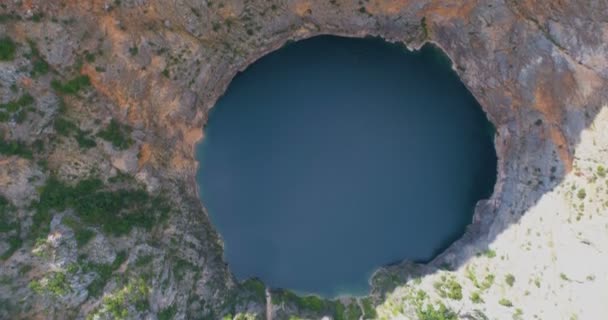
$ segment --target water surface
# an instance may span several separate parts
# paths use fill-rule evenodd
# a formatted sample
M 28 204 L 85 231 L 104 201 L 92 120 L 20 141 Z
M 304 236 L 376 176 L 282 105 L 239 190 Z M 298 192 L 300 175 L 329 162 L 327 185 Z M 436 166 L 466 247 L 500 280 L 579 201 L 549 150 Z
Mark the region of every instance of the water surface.
M 429 261 L 461 235 L 471 221 L 475 202 L 491 195 L 496 173 L 496 156 L 492 140 L 493 130 L 480 107 L 450 68 L 449 60 L 436 48 L 429 45 L 414 53 L 378 39 L 353 39 L 323 36 L 291 44 L 261 59 L 235 78 L 211 112 L 204 139 L 196 151 L 201 165 L 197 176 L 202 200 L 225 243 L 225 258 L 238 279 L 257 276 L 270 285 L 329 296 L 340 294 L 364 294 L 368 289 L 368 278 L 376 267 L 402 259 Z

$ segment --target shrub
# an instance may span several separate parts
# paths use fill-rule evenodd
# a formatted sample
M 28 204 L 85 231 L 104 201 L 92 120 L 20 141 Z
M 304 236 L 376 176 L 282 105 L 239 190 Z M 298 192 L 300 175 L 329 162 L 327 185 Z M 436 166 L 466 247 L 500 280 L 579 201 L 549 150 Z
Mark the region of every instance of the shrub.
M 597 172 L 598 176 L 602 177 L 602 178 L 606 176 L 606 171 L 604 167 L 600 165 L 600 166 L 597 167 Z
M 16 45 L 12 39 L 8 37 L 2 37 L 4 38 L 0 38 L 0 60 L 8 61 L 9 60 L 13 60 L 15 55 L 16 47 Z
M 363 305 L 363 310 L 365 318 L 368 319 L 368 318 L 372 319 L 377 317 L 376 311 L 371 299 L 369 298 L 365 298 L 361 300 L 362 307 Z
M 439 303 L 437 308 L 429 304 L 426 305 L 426 308 L 420 307 L 417 311 L 417 316 L 419 320 L 457 320 L 458 318 L 455 312 L 448 308 L 442 303 Z
M 473 292 L 470 297 L 470 299 L 473 303 L 477 304 L 485 302 L 484 301 L 481 297 L 480 293 L 478 292 Z
M 124 251 L 118 253 L 113 263 L 111 264 L 102 264 L 84 263 L 82 267 L 83 272 L 95 272 L 98 276 L 88 285 L 87 290 L 91 296 L 96 297 L 100 296 L 107 282 L 111 276 L 114 271 L 120 267 L 127 257 L 126 253 Z
M 71 134 L 73 132 L 78 130 L 78 129 L 77 125 L 63 117 L 59 117 L 55 119 L 54 124 L 54 128 L 57 133 L 58 134 L 62 136 L 67 136 Z
M 73 186 L 68 185 L 51 176 L 41 189 L 40 198 L 33 206 L 36 210 L 34 217 L 34 228 L 45 232 L 50 221 L 50 210 L 62 211 L 72 207 L 83 223 L 99 226 L 104 232 L 114 235 L 128 234 L 133 227 L 142 227 L 149 230 L 169 212 L 170 208 L 162 196 L 150 196 L 144 189 L 120 189 L 112 191 L 105 190 L 101 180 L 93 178 L 82 180 Z
M 585 199 L 586 195 L 586 193 L 585 189 L 581 188 L 582 189 L 579 189 L 577 193 L 577 197 L 582 200 Z
M 31 76 L 35 78 L 36 76 L 47 74 L 49 70 L 49 65 L 40 54 L 35 43 L 29 39 L 28 43 L 30 47 L 30 52 L 29 57 L 32 63 L 32 67 Z
M 511 274 L 507 274 L 505 278 L 505 282 L 511 287 L 512 287 L 515 281 L 515 277 Z
M 13 155 L 28 159 L 32 159 L 33 157 L 32 151 L 24 144 L 19 141 L 5 141 L 1 135 L 0 137 L 0 154 L 11 156 Z
M 0 108 L 5 110 L 9 112 L 15 112 L 19 111 L 22 107 L 25 107 L 30 105 L 34 103 L 34 99 L 31 95 L 27 93 L 23 95 L 18 99 L 4 104 L 0 104 Z
M 19 224 L 17 223 L 10 222 L 11 218 L 8 213 L 15 209 L 10 203 L 4 196 L 0 195 L 0 232 L 7 232 L 15 229 L 19 227 Z
M 84 89 L 90 86 L 91 84 L 89 77 L 85 75 L 81 75 L 74 78 L 65 83 L 61 83 L 60 81 L 56 80 L 51 81 L 51 85 L 54 90 L 60 93 L 67 94 L 75 94 Z
M 129 148 L 133 144 L 133 140 L 130 138 L 131 128 L 125 125 L 120 124 L 119 122 L 114 119 L 112 119 L 109 125 L 103 130 L 98 133 L 97 136 L 107 141 L 112 143 L 113 146 L 120 150 L 124 150 Z
M 88 149 L 96 146 L 96 142 L 88 136 L 89 132 L 81 130 L 79 126 L 67 119 L 63 117 L 59 117 L 55 119 L 54 128 L 57 133 L 62 136 L 74 136 L 76 140 L 80 147 L 84 149 Z
M 486 290 L 490 288 L 493 285 L 495 277 L 493 274 L 488 274 L 484 279 L 481 284 L 480 287 L 482 290 Z
M 174 305 L 172 305 L 162 310 L 158 313 L 158 320 L 172 320 L 177 312 L 177 307 Z
M 0 260 L 5 260 L 9 258 L 22 246 L 23 242 L 21 238 L 17 235 L 9 238 L 8 239 L 9 248 L 0 256 Z
M 71 291 L 71 287 L 68 282 L 66 276 L 64 272 L 56 272 L 51 276 L 49 277 L 47 282 L 46 289 L 51 293 L 57 296 L 62 296 L 66 294 Z
M 358 305 L 359 304 L 354 303 L 350 303 L 347 308 L 345 314 L 345 319 L 348 320 L 356 320 L 360 319 L 362 315 L 361 310 Z
M 264 283 L 260 280 L 256 278 L 250 278 L 252 279 L 248 279 L 242 283 L 242 288 L 246 291 L 248 291 L 252 293 L 257 297 L 261 297 L 263 300 L 265 297 L 265 287 Z
M 448 279 L 444 279 L 435 283 L 434 286 L 437 291 L 441 297 L 447 297 L 454 300 L 462 300 L 462 288 L 460 284 L 453 278 Z
M 512 307 L 513 305 L 511 301 L 505 298 L 502 298 L 497 302 L 501 305 L 507 307 Z

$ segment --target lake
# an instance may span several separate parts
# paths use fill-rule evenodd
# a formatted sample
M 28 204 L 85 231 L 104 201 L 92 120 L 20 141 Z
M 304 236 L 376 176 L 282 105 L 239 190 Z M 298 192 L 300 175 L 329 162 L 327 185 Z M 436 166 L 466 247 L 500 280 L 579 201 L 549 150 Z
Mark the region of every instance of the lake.
M 260 59 L 235 77 L 225 94 L 211 110 L 203 141 L 196 147 L 200 166 L 197 175 L 201 199 L 225 244 L 225 257 L 237 279 L 259 276 L 267 285 L 330 297 L 341 294 L 362 295 L 367 293 L 369 276 L 380 266 L 404 259 L 420 262 L 429 261 L 462 235 L 471 222 L 475 203 L 491 195 L 495 183 L 497 160 L 493 142 L 494 130 L 479 105 L 454 73 L 447 57 L 436 47 L 428 44 L 415 53 L 377 38 L 354 39 L 330 36 L 321 36 L 288 45 Z

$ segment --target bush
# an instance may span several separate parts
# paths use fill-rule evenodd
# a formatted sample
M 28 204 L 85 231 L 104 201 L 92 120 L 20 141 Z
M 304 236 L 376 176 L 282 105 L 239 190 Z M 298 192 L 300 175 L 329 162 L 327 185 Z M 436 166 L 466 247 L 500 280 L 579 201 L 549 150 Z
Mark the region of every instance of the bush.
M 11 231 L 19 227 L 19 224 L 11 222 L 11 217 L 9 214 L 14 208 L 10 203 L 4 196 L 0 195 L 0 232 L 6 232 Z
M 73 208 L 82 222 L 100 227 L 105 232 L 117 236 L 129 233 L 133 227 L 142 227 L 149 230 L 169 212 L 170 208 L 162 196 L 150 196 L 144 189 L 120 189 L 113 191 L 105 190 L 101 180 L 93 178 L 83 180 L 73 186 L 68 185 L 51 176 L 41 189 L 39 201 L 33 205 L 36 210 L 34 218 L 34 228 L 41 227 L 45 232 L 51 217 L 49 211 L 53 210 L 62 211 L 68 208 Z
M 109 142 L 111 142 L 114 147 L 120 150 L 124 150 L 129 148 L 133 144 L 133 140 L 130 138 L 131 128 L 125 125 L 120 124 L 119 122 L 114 119 L 112 119 L 109 125 L 103 130 L 98 133 L 97 136 Z
M 507 274 L 505 278 L 505 282 L 511 287 L 512 287 L 515 281 L 515 277 L 511 274 Z
M 9 60 L 13 60 L 15 55 L 16 47 L 16 45 L 12 39 L 8 37 L 2 37 L 4 38 L 0 38 L 0 60 L 8 61 Z
M 586 195 L 586 193 L 585 189 L 581 188 L 582 189 L 579 189 L 577 193 L 577 197 L 582 200 L 585 199 Z
M 40 75 L 44 75 L 48 73 L 49 69 L 49 65 L 40 54 L 35 43 L 29 39 L 28 43 L 30 47 L 30 52 L 29 57 L 32 63 L 32 67 L 31 76 L 35 78 Z
M 0 154 L 11 156 L 17 156 L 28 159 L 32 159 L 33 157 L 32 151 L 24 144 L 18 141 L 5 141 L 1 135 L 0 137 Z
M 455 312 L 448 308 L 442 303 L 439 303 L 438 307 L 436 308 L 429 304 L 426 305 L 426 309 L 420 307 L 417 311 L 417 316 L 419 320 L 457 320 L 458 318 Z
M 453 278 L 443 279 L 435 283 L 434 286 L 437 291 L 441 297 L 447 297 L 454 300 L 461 300 L 463 296 L 462 295 L 462 288 L 460 284 Z
M 597 167 L 597 172 L 598 176 L 602 177 L 602 178 L 606 176 L 606 169 L 602 166 L 601 165 Z
M 88 136 L 89 132 L 81 130 L 76 124 L 67 119 L 63 117 L 59 117 L 55 119 L 54 128 L 57 133 L 62 136 L 74 136 L 76 140 L 80 147 L 84 149 L 88 149 L 96 146 L 96 142 Z
M 370 298 L 365 298 L 360 301 L 363 307 L 363 309 L 364 315 L 366 319 L 370 318 L 372 319 L 377 317 L 377 315 L 376 310 L 372 301 Z
M 51 81 L 51 85 L 54 90 L 60 93 L 67 94 L 75 94 L 84 89 L 90 86 L 91 84 L 89 77 L 85 75 L 81 75 L 74 78 L 65 83 L 61 83 L 60 81 L 56 80 Z
M 92 297 L 97 297 L 101 295 L 106 284 L 110 278 L 113 272 L 120 267 L 127 257 L 126 253 L 124 251 L 118 253 L 113 263 L 111 264 L 99 264 L 87 263 L 83 264 L 82 268 L 84 273 L 91 272 L 95 272 L 97 276 L 90 284 L 87 288 L 87 290 Z
M 13 236 L 9 238 L 8 239 L 9 248 L 0 256 L 0 260 L 5 260 L 9 258 L 22 246 L 23 242 L 19 236 L 17 235 L 18 236 Z
M 78 130 L 78 127 L 72 122 L 63 117 L 59 117 L 55 119 L 54 124 L 54 128 L 57 133 L 58 134 L 62 136 L 67 136 L 71 134 L 73 132 Z
M 485 290 L 489 289 L 493 284 L 494 282 L 495 277 L 493 274 L 490 274 L 486 275 L 480 286 L 480 289 Z
M 497 302 L 501 305 L 507 307 L 512 307 L 513 305 L 511 301 L 505 298 L 502 298 Z
M 34 99 L 31 95 L 26 93 L 22 95 L 19 99 L 2 104 L 0 104 L 0 109 L 4 109 L 8 112 L 9 112 L 13 113 L 18 111 L 22 108 L 30 105 L 34 103 L 35 101 Z
M 470 299 L 473 303 L 477 304 L 485 302 L 484 301 L 481 297 L 480 293 L 478 292 L 473 292 L 470 297 Z
M 172 305 L 162 310 L 158 313 L 158 320 L 172 320 L 177 312 L 177 307 L 174 305 Z

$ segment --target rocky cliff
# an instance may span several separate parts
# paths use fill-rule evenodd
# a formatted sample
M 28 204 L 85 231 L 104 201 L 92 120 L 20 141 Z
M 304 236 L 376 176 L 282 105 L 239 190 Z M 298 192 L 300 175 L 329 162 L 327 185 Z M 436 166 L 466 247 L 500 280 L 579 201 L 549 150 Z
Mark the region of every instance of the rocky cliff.
M 292 0 L 171 0 L 11 0 L 0 3 L 0 278 L 0 318 L 119 318 L 180 319 L 259 318 L 286 319 L 291 317 L 349 319 L 368 318 L 445 319 L 595 319 L 607 313 L 608 261 L 601 256 L 608 247 L 608 185 L 604 166 L 608 166 L 607 114 L 608 42 L 608 4 L 604 1 L 500 1 L 394 0 L 330 1 Z M 499 158 L 499 177 L 491 200 L 480 202 L 466 235 L 428 265 L 402 264 L 382 268 L 373 276 L 371 296 L 328 301 L 313 297 L 299 297 L 285 290 L 272 290 L 267 300 L 264 284 L 254 279 L 237 283 L 222 258 L 222 244 L 196 194 L 194 145 L 202 139 L 207 113 L 238 71 L 284 43 L 321 34 L 332 34 L 357 37 L 378 36 L 416 49 L 428 41 L 440 46 L 452 60 L 454 69 L 497 127 L 496 146 Z

